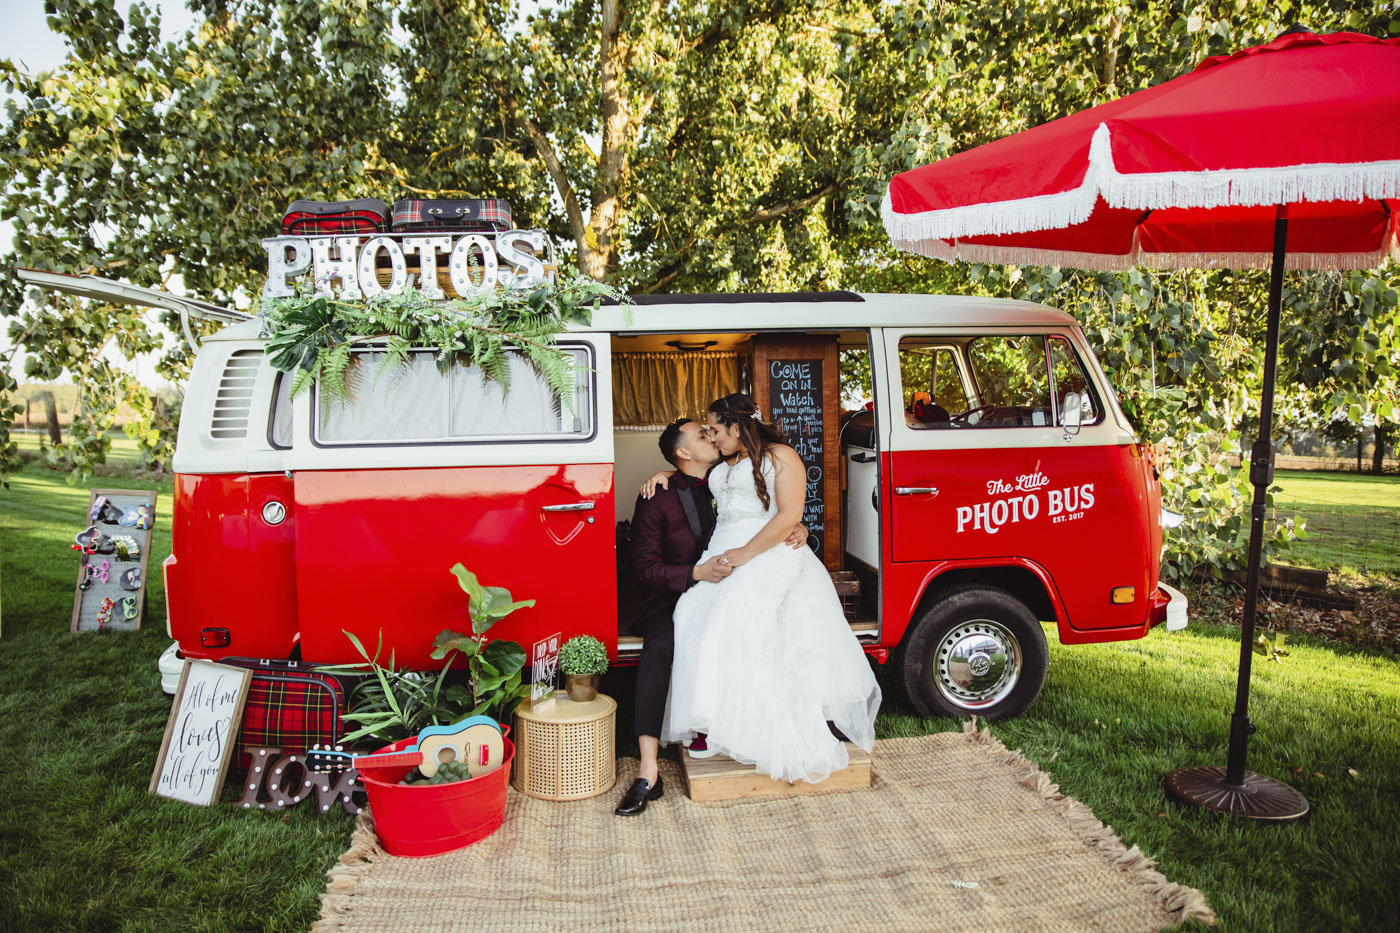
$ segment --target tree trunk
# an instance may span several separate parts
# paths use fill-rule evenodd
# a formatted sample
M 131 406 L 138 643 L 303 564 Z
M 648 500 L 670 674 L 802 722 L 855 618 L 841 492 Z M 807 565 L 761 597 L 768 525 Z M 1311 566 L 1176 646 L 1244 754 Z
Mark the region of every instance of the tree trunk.
M 62 443 L 61 429 L 59 424 L 57 407 L 55 397 L 51 391 L 44 391 L 41 396 L 45 406 L 50 444 L 56 446 Z
M 1383 472 L 1384 451 L 1386 447 L 1384 429 L 1377 418 L 1377 423 L 1374 427 L 1374 446 L 1372 462 L 1372 473 L 1380 476 Z

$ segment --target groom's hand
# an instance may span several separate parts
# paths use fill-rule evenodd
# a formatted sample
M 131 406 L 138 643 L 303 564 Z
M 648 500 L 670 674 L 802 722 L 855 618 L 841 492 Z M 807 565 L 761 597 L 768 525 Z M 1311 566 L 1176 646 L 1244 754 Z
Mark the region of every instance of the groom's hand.
M 801 548 L 805 545 L 809 535 L 809 532 L 805 524 L 799 523 L 787 537 L 784 541 L 785 544 L 795 549 Z
M 695 566 L 692 571 L 693 578 L 699 582 L 705 582 L 718 583 L 733 572 L 733 567 L 726 563 L 721 563 L 721 557 L 717 556 Z

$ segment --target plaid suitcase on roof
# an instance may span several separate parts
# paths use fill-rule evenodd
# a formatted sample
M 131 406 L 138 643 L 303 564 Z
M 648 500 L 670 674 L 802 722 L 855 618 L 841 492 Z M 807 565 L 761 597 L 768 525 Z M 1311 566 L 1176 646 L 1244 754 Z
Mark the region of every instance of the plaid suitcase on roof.
M 455 232 L 496 232 L 512 229 L 511 207 L 505 199 L 406 199 L 397 201 L 393 205 L 392 228 L 394 232 L 438 231 Z
M 387 233 L 391 211 L 385 202 L 374 197 L 354 200 L 338 202 L 324 202 L 312 200 L 295 200 L 288 207 L 282 222 L 283 235 L 323 235 L 353 233 Z

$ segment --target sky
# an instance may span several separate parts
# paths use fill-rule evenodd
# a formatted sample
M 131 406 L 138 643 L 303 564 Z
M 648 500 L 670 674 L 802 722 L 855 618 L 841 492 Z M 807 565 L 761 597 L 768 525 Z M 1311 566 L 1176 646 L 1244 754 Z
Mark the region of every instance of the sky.
M 55 69 L 65 60 L 67 47 L 63 37 L 51 31 L 47 26 L 43 0 L 0 0 L 0 19 L 5 25 L 0 31 L 0 59 L 8 59 L 28 73 Z M 194 17 L 179 0 L 146 0 L 149 6 L 160 9 L 162 14 L 162 33 L 167 39 L 179 34 L 193 24 Z M 134 361 L 134 371 L 142 381 L 153 388 L 159 388 L 165 381 L 154 372 L 155 356 L 146 356 Z M 12 229 L 8 222 L 0 222 L 0 255 L 10 252 Z M 24 383 L 23 359 L 16 359 L 11 366 L 12 376 Z M 0 326 L 0 354 L 8 354 L 9 344 L 5 327 Z M 129 3 L 117 0 L 116 7 L 124 17 Z M 109 350 L 109 358 L 119 362 L 121 356 Z M 154 312 L 148 312 L 148 320 L 154 322 Z

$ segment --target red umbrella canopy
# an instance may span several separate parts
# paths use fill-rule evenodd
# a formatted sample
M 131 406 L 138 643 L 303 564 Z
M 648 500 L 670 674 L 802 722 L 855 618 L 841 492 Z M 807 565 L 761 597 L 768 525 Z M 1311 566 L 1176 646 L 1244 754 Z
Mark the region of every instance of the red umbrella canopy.
M 1190 74 L 893 177 L 882 205 L 885 226 L 895 246 L 939 259 L 1120 269 L 1139 264 L 1154 268 L 1266 268 L 1271 265 L 1276 205 L 1289 205 L 1287 269 L 1371 268 L 1400 251 L 1396 210 L 1400 192 L 1400 40 L 1345 33 L 1322 35 L 1298 32 L 1234 54 L 1206 59 Z

